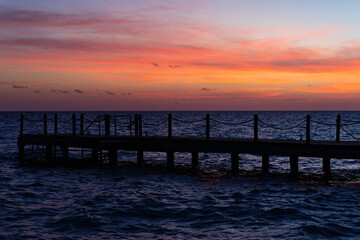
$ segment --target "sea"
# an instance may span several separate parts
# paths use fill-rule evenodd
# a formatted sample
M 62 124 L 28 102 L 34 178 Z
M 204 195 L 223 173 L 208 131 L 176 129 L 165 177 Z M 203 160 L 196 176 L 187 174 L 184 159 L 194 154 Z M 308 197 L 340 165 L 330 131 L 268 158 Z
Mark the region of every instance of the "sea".
M 17 156 L 17 139 L 19 132 L 21 113 L 25 116 L 24 133 L 41 133 L 44 128 L 42 120 L 44 113 L 48 118 L 48 133 L 54 132 L 54 114 L 58 115 L 58 133 L 72 133 L 71 114 L 76 114 L 77 123 L 82 112 L 0 112 L 0 239 L 360 239 L 360 161 L 356 159 L 331 159 L 331 177 L 325 178 L 322 172 L 322 158 L 299 158 L 299 178 L 290 177 L 288 157 L 270 156 L 270 173 L 261 175 L 261 156 L 241 153 L 239 163 L 240 172 L 237 176 L 230 173 L 230 154 L 199 153 L 200 169 L 195 172 L 191 170 L 191 153 L 175 153 L 176 168 L 172 171 L 166 169 L 166 157 L 164 153 L 144 152 L 145 167 L 136 166 L 136 152 L 118 151 L 119 166 L 100 165 L 96 166 L 19 166 Z M 123 135 L 134 134 L 134 129 L 128 126 L 136 114 L 142 114 L 143 135 L 154 136 L 167 136 L 167 116 L 171 113 L 173 118 L 173 136 L 206 137 L 205 115 L 210 114 L 210 137 L 253 138 L 253 114 L 259 115 L 259 139 L 296 139 L 305 138 L 306 116 L 311 115 L 311 138 L 318 140 L 335 140 L 337 114 L 342 117 L 341 141 L 357 141 L 360 136 L 360 112 L 308 112 L 296 111 L 242 112 L 150 112 L 84 112 L 86 134 L 98 134 L 98 121 L 92 122 L 99 115 L 109 114 L 118 118 L 112 119 L 112 134 Z M 100 121 L 100 133 L 105 130 Z M 29 148 L 25 154 L 30 154 Z M 42 151 L 35 146 L 35 150 Z

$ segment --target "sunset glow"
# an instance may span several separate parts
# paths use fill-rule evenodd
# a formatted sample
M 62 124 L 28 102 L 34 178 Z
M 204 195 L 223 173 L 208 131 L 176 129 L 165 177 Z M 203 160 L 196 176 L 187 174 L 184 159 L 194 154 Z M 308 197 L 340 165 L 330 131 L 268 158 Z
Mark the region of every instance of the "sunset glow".
M 110 0 L 102 1 L 88 0 L 52 2 L 43 0 L 27 1 L 0 0 L 0 110 L 360 110 L 360 18 L 358 13 L 360 2 L 356 1 L 279 1 L 217 1 L 213 0 L 199 1 L 177 1 L 173 0 L 155 1 L 124 1 Z

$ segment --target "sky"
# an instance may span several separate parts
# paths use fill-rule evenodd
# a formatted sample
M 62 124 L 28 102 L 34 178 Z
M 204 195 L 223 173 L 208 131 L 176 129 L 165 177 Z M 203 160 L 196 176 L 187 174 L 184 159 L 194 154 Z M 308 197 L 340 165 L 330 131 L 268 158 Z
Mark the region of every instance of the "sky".
M 250 1 L 236 0 L 135 0 L 65 0 L 59 1 L 37 0 L 0 0 L 0 111 L 41 111 L 45 110 L 62 111 L 67 110 L 81 111 L 102 110 L 106 111 L 175 110 L 237 110 L 360 110 L 360 1 L 354 0 L 254 0 Z

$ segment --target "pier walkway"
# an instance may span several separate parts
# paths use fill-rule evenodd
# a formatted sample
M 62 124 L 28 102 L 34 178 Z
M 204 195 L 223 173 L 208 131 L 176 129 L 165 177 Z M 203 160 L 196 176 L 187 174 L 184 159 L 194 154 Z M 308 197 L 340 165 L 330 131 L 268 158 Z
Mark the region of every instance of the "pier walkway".
M 307 116 L 305 120 L 293 126 L 295 128 L 305 124 L 306 128 L 305 138 L 302 140 L 258 139 L 259 117 L 255 114 L 253 119 L 235 124 L 242 124 L 249 123 L 253 124 L 253 138 L 215 138 L 210 136 L 210 121 L 221 122 L 214 119 L 212 120 L 208 114 L 204 118 L 206 137 L 182 137 L 172 136 L 172 123 L 175 119 L 169 114 L 166 120 L 158 124 L 150 124 L 156 126 L 167 124 L 168 136 L 144 136 L 142 130 L 144 122 L 140 113 L 133 116 L 113 116 L 107 115 L 99 116 L 92 121 L 87 121 L 82 114 L 78 120 L 74 114 L 71 120 L 73 130 L 71 134 L 60 134 L 57 130 L 59 120 L 57 114 L 50 120 L 45 113 L 43 119 L 37 120 L 28 119 L 21 114 L 20 129 L 20 134 L 18 138 L 19 156 L 20 165 L 31 160 L 25 152 L 27 146 L 40 146 L 45 150 L 41 160 L 49 162 L 56 161 L 70 162 L 75 160 L 69 157 L 69 151 L 81 151 L 81 160 L 98 162 L 104 160 L 103 155 L 107 155 L 107 162 L 112 165 L 116 165 L 118 160 L 118 150 L 137 151 L 137 163 L 141 166 L 144 162 L 144 152 L 166 152 L 168 168 L 173 168 L 176 163 L 174 156 L 174 152 L 187 152 L 192 153 L 192 168 L 199 168 L 199 153 L 228 153 L 231 164 L 231 172 L 235 174 L 239 172 L 239 154 L 252 154 L 262 156 L 262 172 L 268 172 L 270 165 L 270 156 L 289 156 L 290 174 L 298 175 L 298 157 L 311 157 L 322 158 L 324 174 L 330 174 L 331 169 L 330 162 L 332 158 L 349 159 L 360 159 L 360 141 L 340 141 L 341 130 L 356 139 L 351 133 L 345 130 L 344 126 L 358 124 L 358 121 L 347 121 L 343 124 L 339 114 L 334 125 L 336 132 L 336 140 L 330 141 L 310 140 L 311 117 Z M 35 134 L 24 134 L 24 121 L 43 122 L 44 132 Z M 128 135 L 117 135 L 118 118 L 126 119 L 127 124 L 122 124 L 129 131 Z M 94 124 L 98 124 L 99 130 L 98 134 L 85 134 Z M 48 133 L 48 120 L 54 122 L 53 133 Z M 84 157 L 84 150 L 91 152 L 88 156 Z M 103 135 L 100 129 L 102 122 L 104 127 Z M 288 129 L 277 128 L 282 131 Z

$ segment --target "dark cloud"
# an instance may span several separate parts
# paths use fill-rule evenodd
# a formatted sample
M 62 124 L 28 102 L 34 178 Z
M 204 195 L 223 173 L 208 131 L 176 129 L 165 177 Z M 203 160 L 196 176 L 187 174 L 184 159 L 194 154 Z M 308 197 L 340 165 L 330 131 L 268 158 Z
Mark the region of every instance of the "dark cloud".
M 74 89 L 74 92 L 81 94 L 84 94 L 85 92 L 81 90 L 77 89 Z
M 122 93 L 123 96 L 131 96 L 133 94 L 131 93 Z
M 40 93 L 40 91 L 39 90 L 35 90 L 32 92 L 36 93 Z
M 210 91 L 212 89 L 205 88 L 201 88 L 201 90 L 206 91 Z
M 113 92 L 105 91 L 103 92 L 107 95 L 115 95 Z
M 173 68 L 182 68 L 182 66 L 180 65 L 168 65 L 168 67 Z
M 156 63 L 150 63 L 152 64 L 156 67 L 158 67 L 160 66 Z
M 32 10 L 26 10 L 7 8 L 3 8 L 0 12 L 0 24 L 5 25 L 36 26 L 40 27 L 63 26 L 75 26 L 90 25 L 110 21 L 110 19 L 101 18 L 101 17 L 94 14 L 78 14 L 63 13 L 51 12 Z
M 56 93 L 69 94 L 69 91 L 66 90 L 52 89 L 51 92 Z
M 28 86 L 17 85 L 13 85 L 12 88 L 21 89 L 28 88 Z

